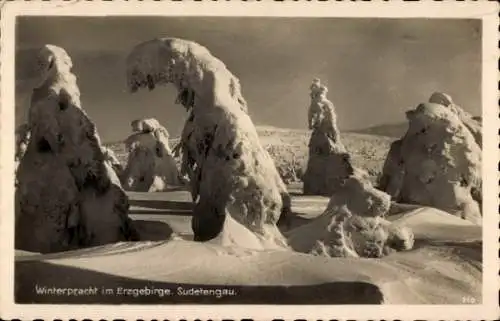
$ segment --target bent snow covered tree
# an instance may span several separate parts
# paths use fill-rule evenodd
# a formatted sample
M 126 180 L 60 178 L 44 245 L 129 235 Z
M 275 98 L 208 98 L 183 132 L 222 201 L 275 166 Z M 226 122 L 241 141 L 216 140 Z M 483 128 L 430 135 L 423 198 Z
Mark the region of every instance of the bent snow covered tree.
M 82 247 L 136 239 L 135 232 L 127 215 L 129 206 L 128 199 L 111 167 L 106 163 L 95 126 L 81 107 L 79 90 L 76 82 L 76 78 L 71 71 L 72 61 L 64 49 L 47 44 L 39 51 L 37 59 L 38 77 L 32 96 L 28 119 L 31 136 L 23 158 L 20 162 L 17 174 L 18 184 L 16 190 L 16 248 L 38 252 L 53 252 Z
M 284 239 L 275 225 L 282 213 L 289 210 L 290 200 L 286 188 L 277 171 L 273 160 L 261 145 L 255 128 L 247 112 L 246 103 L 242 96 L 239 81 L 226 67 L 223 62 L 216 58 L 204 47 L 194 42 L 172 38 L 161 38 L 141 43 L 134 48 L 127 59 L 127 77 L 129 89 L 133 92 L 146 87 L 151 90 L 160 84 L 173 84 L 178 90 L 177 102 L 183 105 L 190 114 L 182 135 L 183 166 L 189 168 L 193 193 L 198 197 L 194 210 L 192 225 L 196 240 L 203 241 L 216 237 L 222 230 L 226 214 L 230 214 L 238 222 L 254 232 L 259 237 L 279 243 L 284 244 Z

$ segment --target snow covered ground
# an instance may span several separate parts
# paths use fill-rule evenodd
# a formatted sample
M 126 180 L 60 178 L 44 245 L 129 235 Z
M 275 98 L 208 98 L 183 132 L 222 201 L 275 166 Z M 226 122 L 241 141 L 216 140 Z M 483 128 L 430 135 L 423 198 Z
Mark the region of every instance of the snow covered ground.
M 409 207 L 401 213 L 390 217 L 391 221 L 404 223 L 415 231 L 416 245 L 412 251 L 395 253 L 381 259 L 324 258 L 285 250 L 270 250 L 262 251 L 223 246 L 217 242 L 199 243 L 192 241 L 189 193 L 180 190 L 161 193 L 129 193 L 132 205 L 131 216 L 139 228 L 143 241 L 120 243 L 68 252 L 42 255 L 20 251 L 16 253 L 16 300 L 21 303 L 35 302 L 42 303 L 198 303 L 311 304 L 461 304 L 463 297 L 473 297 L 479 302 L 481 298 L 482 256 L 481 227 L 432 208 Z M 329 200 L 321 197 L 294 196 L 292 207 L 295 214 L 291 227 L 300 226 L 321 213 Z M 85 289 L 90 286 L 96 288 L 95 294 L 65 295 L 42 293 L 52 287 L 59 288 Z

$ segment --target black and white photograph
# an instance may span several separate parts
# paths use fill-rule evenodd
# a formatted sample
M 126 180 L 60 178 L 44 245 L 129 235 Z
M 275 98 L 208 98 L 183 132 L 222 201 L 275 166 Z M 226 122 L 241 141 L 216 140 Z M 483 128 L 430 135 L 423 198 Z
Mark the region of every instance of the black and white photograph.
M 224 308 L 228 315 L 261 319 L 304 317 L 309 310 L 314 319 L 338 318 L 337 313 L 359 319 L 365 308 L 398 318 L 403 316 L 453 318 L 494 318 L 498 316 L 498 47 L 498 4 L 490 2 L 450 3 L 425 7 L 401 3 L 401 10 L 384 11 L 384 2 L 361 6 L 355 15 L 345 14 L 347 7 L 357 10 L 354 2 L 337 13 L 335 4 L 294 3 L 266 11 L 266 3 L 248 4 L 249 12 L 233 3 L 217 14 L 222 5 L 157 3 L 107 3 L 74 3 L 54 4 L 8 3 L 2 7 L 1 106 L 1 234 L 5 236 L 1 282 L 2 317 L 49 315 L 72 317 L 98 311 L 109 316 L 143 316 L 138 310 L 170 319 L 169 309 L 194 310 L 198 318 L 222 319 L 225 315 L 208 312 Z

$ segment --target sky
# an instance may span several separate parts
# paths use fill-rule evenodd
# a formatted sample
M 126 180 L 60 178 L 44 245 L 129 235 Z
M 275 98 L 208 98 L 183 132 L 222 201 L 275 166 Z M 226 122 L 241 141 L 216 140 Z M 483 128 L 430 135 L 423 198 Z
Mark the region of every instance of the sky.
M 240 79 L 243 95 L 248 102 L 249 112 L 255 124 L 291 128 L 307 128 L 307 110 L 309 106 L 309 86 L 313 78 L 318 77 L 329 88 L 328 97 L 335 106 L 340 130 L 354 130 L 387 123 L 405 122 L 405 111 L 427 100 L 435 90 L 450 94 L 455 102 L 474 115 L 481 114 L 481 21 L 460 19 L 382 19 L 360 18 L 180 17 L 109 17 L 18 17 L 16 29 L 16 84 L 30 77 L 30 64 L 33 60 L 33 49 L 50 43 L 64 48 L 72 58 L 81 94 L 82 106 L 96 125 L 103 141 L 119 141 L 125 139 L 131 132 L 130 122 L 137 118 L 156 117 L 175 137 L 182 128 L 185 112 L 181 106 L 174 104 L 175 90 L 171 87 L 159 87 L 150 92 L 146 90 L 132 94 L 126 90 L 125 57 L 136 44 L 159 37 L 175 37 L 197 42 L 208 48 L 212 54 L 224 62 L 230 71 Z M 18 89 L 16 105 L 16 125 L 26 121 L 30 89 Z

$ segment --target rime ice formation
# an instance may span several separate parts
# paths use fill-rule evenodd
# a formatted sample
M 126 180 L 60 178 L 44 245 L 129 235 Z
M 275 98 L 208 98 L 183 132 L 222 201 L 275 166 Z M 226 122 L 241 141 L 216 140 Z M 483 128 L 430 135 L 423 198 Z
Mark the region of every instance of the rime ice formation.
M 16 138 L 15 153 L 15 187 L 18 183 L 17 176 L 17 171 L 21 160 L 26 152 L 27 147 L 30 139 L 31 134 L 30 133 L 28 124 L 22 124 L 16 128 L 15 134 Z
M 134 191 L 151 192 L 165 191 L 169 188 L 182 185 L 176 163 L 169 145 L 169 133 L 156 119 L 151 118 L 147 119 L 136 120 L 131 123 L 134 133 L 126 139 L 126 145 L 129 152 L 128 162 L 122 177 L 122 181 L 125 189 Z
M 136 133 L 151 133 L 159 135 L 167 139 L 169 138 L 169 134 L 167 130 L 161 125 L 157 119 L 153 118 L 147 118 L 143 119 L 137 119 L 131 122 L 132 131 Z
M 382 174 L 378 183 L 378 188 L 388 193 L 393 199 L 398 199 L 404 176 L 404 163 L 403 156 L 401 153 L 401 147 L 403 142 L 401 139 L 394 141 L 391 145 L 382 169 Z
M 329 203 L 328 208 L 339 208 L 345 205 L 351 213 L 364 217 L 377 217 L 384 216 L 389 211 L 391 199 L 390 195 L 373 187 L 370 182 L 362 179 L 356 176 L 352 176 L 347 179 L 342 187 L 335 194 L 331 196 Z
M 321 195 L 330 196 L 340 187 L 347 178 L 354 173 L 354 169 L 351 164 L 351 159 L 344 146 L 340 140 L 339 131 L 337 127 L 335 110 L 332 102 L 327 99 L 326 95 L 328 91 L 327 87 L 321 84 L 319 79 L 314 79 L 310 87 L 311 93 L 311 104 L 308 111 L 308 116 L 309 128 L 312 132 L 309 144 L 309 158 L 306 171 L 303 177 L 304 187 L 304 194 L 309 195 Z
M 17 174 L 18 184 L 16 191 L 16 248 L 36 252 L 53 252 L 120 241 L 136 239 L 135 232 L 127 215 L 128 207 L 128 199 L 111 167 L 105 162 L 98 135 L 94 125 L 80 106 L 80 96 L 75 77 L 71 71 L 72 61 L 63 49 L 52 45 L 46 45 L 40 50 L 37 58 L 39 77 L 39 81 L 33 92 L 29 112 L 29 124 L 31 135 L 25 154 L 20 163 Z
M 424 103 L 406 113 L 409 123 L 409 128 L 403 138 L 393 143 L 387 157 L 379 187 L 390 194 L 397 201 L 404 203 L 411 203 L 435 207 L 476 223 L 481 223 L 481 187 L 482 183 L 481 172 L 481 149 L 474 136 L 455 109 L 451 108 L 444 103 Z M 432 101 L 438 101 L 434 95 Z
M 22 124 L 16 128 L 15 137 L 16 135 L 16 152 L 15 156 L 17 160 L 20 160 L 24 155 L 26 151 L 26 149 L 30 139 L 30 132 L 28 124 Z
M 434 92 L 431 96 L 429 100 L 430 103 L 435 103 L 440 104 L 447 107 L 453 111 L 472 134 L 477 144 L 482 148 L 482 130 L 481 123 L 475 118 L 459 106 L 454 103 L 451 97 L 447 94 L 439 92 Z
M 363 257 L 374 258 L 386 255 L 393 251 L 409 250 L 413 247 L 414 239 L 412 231 L 404 227 L 394 226 L 388 221 L 384 219 L 390 208 L 390 196 L 374 188 L 370 183 L 352 175 L 345 182 L 331 198 L 324 213 L 309 223 L 294 230 L 289 237 L 289 244 L 297 251 L 330 257 Z
M 121 163 L 115 154 L 113 150 L 107 147 L 103 146 L 101 146 L 101 147 L 104 157 L 105 162 L 113 169 L 117 176 L 117 177 L 121 177 L 123 171 L 123 167 Z
M 183 177 L 187 176 L 189 181 L 189 185 L 192 198 L 193 201 L 196 202 L 198 198 L 199 184 L 199 177 L 197 177 L 197 173 L 196 164 L 194 160 L 194 155 L 190 154 L 189 150 L 189 146 L 193 146 L 197 143 L 191 139 L 193 131 L 194 127 L 193 116 L 192 109 L 190 109 L 184 125 L 181 135 L 180 141 L 174 149 L 174 155 L 178 157 L 182 150 L 181 164 L 180 173 Z
M 23 157 L 26 151 L 30 138 L 30 132 L 28 124 L 22 124 L 16 128 L 15 137 L 16 135 L 16 146 L 15 155 L 16 169 L 19 164 L 20 161 Z
M 211 55 L 206 48 L 194 42 L 172 38 L 163 38 L 142 43 L 135 47 L 128 57 L 127 66 L 128 83 L 132 92 L 142 87 L 147 87 L 151 90 L 160 84 L 173 84 L 178 90 L 177 102 L 183 105 L 190 114 L 182 134 L 181 148 L 183 155 L 182 171 L 191 175 L 190 185 L 196 202 L 193 216 L 192 225 L 196 241 L 205 241 L 213 238 L 220 234 L 227 214 L 254 233 L 277 244 L 283 243 L 284 239 L 276 227 L 276 223 L 281 215 L 289 210 L 289 196 L 270 156 L 261 145 L 255 128 L 247 112 L 246 103 L 242 96 L 239 81 L 226 67 L 223 62 Z

